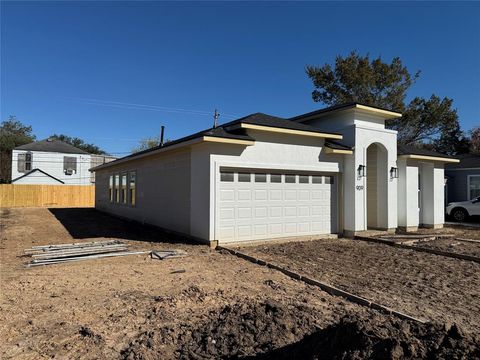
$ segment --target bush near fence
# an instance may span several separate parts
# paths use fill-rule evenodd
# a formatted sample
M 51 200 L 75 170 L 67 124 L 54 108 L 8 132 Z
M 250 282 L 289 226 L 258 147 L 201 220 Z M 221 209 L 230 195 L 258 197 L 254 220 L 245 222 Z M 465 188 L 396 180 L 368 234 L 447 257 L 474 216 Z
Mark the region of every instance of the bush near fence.
M 95 198 L 95 185 L 24 185 L 0 184 L 0 207 L 93 207 Z

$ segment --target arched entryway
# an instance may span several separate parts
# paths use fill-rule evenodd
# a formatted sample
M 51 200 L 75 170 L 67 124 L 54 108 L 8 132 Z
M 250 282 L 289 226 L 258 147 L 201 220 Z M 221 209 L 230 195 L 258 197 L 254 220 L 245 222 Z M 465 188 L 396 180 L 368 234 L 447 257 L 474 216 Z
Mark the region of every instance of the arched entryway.
M 366 224 L 368 229 L 388 229 L 388 151 L 381 143 L 372 143 L 367 149 L 366 156 L 367 157 L 366 164 L 367 187 L 366 196 Z

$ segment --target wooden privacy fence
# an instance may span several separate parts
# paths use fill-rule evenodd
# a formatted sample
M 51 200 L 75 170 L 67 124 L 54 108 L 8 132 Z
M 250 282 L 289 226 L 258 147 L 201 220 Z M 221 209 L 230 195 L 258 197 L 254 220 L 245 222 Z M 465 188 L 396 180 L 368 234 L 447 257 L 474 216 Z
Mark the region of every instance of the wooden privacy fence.
M 0 184 L 0 207 L 93 207 L 95 196 L 95 185 L 24 185 Z

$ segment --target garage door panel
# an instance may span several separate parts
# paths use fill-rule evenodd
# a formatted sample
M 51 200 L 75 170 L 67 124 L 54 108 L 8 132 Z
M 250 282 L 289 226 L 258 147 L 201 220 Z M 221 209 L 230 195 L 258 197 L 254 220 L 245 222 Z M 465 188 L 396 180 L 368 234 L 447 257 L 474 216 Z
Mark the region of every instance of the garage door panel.
M 237 199 L 240 200 L 251 200 L 251 190 L 247 189 L 249 190 L 242 189 L 238 189 L 237 192 Z
M 248 207 L 237 208 L 237 217 L 240 219 L 250 219 L 252 216 L 252 208 Z
M 294 177 L 289 176 L 289 183 L 285 182 L 286 176 L 282 175 L 280 183 L 278 176 L 272 183 L 270 175 L 263 176 L 255 176 L 253 170 L 250 174 L 251 181 L 239 182 L 236 174 L 233 181 L 218 181 L 217 211 L 217 230 L 216 237 L 221 241 L 242 241 L 304 235 L 327 234 L 336 229 L 336 214 L 336 197 L 334 185 L 324 183 L 322 175 L 314 176 L 298 174 Z M 248 176 L 248 171 L 241 172 Z M 266 182 L 255 181 L 257 178 Z

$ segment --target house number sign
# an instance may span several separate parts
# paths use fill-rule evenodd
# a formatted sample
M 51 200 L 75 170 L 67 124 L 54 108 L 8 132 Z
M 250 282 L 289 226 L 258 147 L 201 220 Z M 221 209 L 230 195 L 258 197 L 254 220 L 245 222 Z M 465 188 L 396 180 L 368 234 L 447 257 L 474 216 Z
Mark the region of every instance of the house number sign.
M 356 190 L 360 190 L 359 191 L 364 189 L 364 186 L 362 185 L 357 185 L 356 188 Z

